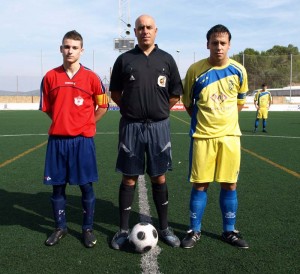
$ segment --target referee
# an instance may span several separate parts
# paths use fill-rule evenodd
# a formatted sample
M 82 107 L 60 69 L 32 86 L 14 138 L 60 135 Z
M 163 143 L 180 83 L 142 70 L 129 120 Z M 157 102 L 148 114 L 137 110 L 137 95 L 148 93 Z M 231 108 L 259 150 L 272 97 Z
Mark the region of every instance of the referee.
M 145 170 L 150 177 L 153 197 L 159 220 L 159 236 L 164 242 L 173 247 L 179 247 L 180 241 L 169 226 L 167 218 L 168 210 L 168 192 L 165 173 L 172 168 L 169 113 L 171 108 L 178 102 L 183 91 L 182 83 L 177 66 L 172 56 L 159 48 L 155 43 L 157 29 L 154 19 L 148 15 L 142 15 L 136 19 L 134 31 L 138 42 L 134 49 L 120 55 L 115 62 L 112 72 L 110 85 L 111 97 L 120 108 L 121 117 L 119 127 L 119 140 L 116 170 L 123 174 L 119 190 L 120 229 L 113 237 L 111 244 L 114 249 L 121 249 L 126 242 L 129 234 L 129 216 L 134 197 L 135 187 L 139 175 L 143 175 Z

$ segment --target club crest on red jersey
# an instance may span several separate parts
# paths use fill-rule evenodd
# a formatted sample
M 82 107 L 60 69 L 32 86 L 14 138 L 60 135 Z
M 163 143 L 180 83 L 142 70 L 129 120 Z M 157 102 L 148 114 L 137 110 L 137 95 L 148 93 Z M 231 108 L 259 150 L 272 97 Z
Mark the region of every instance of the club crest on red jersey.
M 83 105 L 84 99 L 80 96 L 76 97 L 74 99 L 74 104 L 78 106 L 79 106 Z

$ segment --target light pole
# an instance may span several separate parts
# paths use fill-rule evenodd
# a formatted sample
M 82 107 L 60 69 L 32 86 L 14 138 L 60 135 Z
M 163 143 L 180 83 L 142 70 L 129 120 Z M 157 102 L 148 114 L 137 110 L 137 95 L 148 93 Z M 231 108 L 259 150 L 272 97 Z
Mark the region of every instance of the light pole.
M 178 58 L 177 63 L 178 69 L 179 71 L 179 62 L 180 50 L 176 50 L 176 51 L 178 54 Z
M 131 24 L 125 22 L 124 20 L 120 19 L 120 21 L 124 23 L 128 29 L 125 31 L 125 32 L 126 35 L 130 35 L 130 33 L 129 29 L 131 28 Z

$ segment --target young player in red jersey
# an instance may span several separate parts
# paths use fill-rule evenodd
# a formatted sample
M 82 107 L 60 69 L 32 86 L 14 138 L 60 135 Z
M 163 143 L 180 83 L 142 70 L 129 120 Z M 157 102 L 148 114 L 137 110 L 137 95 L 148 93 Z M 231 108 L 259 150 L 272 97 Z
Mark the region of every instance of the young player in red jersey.
M 55 230 L 45 242 L 46 245 L 52 246 L 58 243 L 61 238 L 67 234 L 67 225 L 65 212 L 66 202 L 66 186 L 68 182 L 71 185 L 79 185 L 82 193 L 83 219 L 82 232 L 84 245 L 87 247 L 93 247 L 96 243 L 96 238 L 93 232 L 93 222 L 95 203 L 95 195 L 93 189 L 92 183 L 98 181 L 98 176 L 95 149 L 94 136 L 96 132 L 96 123 L 101 119 L 108 109 L 108 100 L 101 79 L 92 71 L 86 68 L 79 63 L 80 56 L 83 52 L 83 40 L 81 35 L 74 30 L 64 35 L 60 49 L 63 57 L 63 65 L 47 72 L 42 81 L 41 86 L 41 93 L 40 110 L 48 114 L 52 122 L 48 132 L 49 136 L 45 163 L 44 180 L 44 184 L 53 186 L 53 191 L 51 199 L 55 223 Z

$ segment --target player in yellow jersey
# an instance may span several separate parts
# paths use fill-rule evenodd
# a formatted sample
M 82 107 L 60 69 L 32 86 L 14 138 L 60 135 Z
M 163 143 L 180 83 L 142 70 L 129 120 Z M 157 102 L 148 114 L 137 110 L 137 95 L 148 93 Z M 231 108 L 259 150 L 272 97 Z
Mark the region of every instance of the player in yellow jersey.
M 267 84 L 263 83 L 265 84 L 262 84 L 262 89 L 257 92 L 254 97 L 254 103 L 257 110 L 255 125 L 253 132 L 255 133 L 257 130 L 259 123 L 259 119 L 262 119 L 263 131 L 263 132 L 267 133 L 266 128 L 267 121 L 266 123 L 266 121 L 268 117 L 268 112 L 272 102 L 272 98 L 271 94 L 267 89 Z
M 241 133 L 238 121 L 238 111 L 242 109 L 248 89 L 248 83 L 246 70 L 242 65 L 228 57 L 227 53 L 230 48 L 231 33 L 224 25 L 216 25 L 209 30 L 206 36 L 207 40 L 207 47 L 210 52 L 210 56 L 191 65 L 187 72 L 184 87 L 183 102 L 188 113 L 191 117 L 190 138 L 191 136 L 189 180 L 192 184 L 192 189 L 190 199 L 190 227 L 181 243 L 182 248 L 192 248 L 201 235 L 201 223 L 207 201 L 207 191 L 210 183 L 215 182 L 219 183 L 221 187 L 219 201 L 223 219 L 223 228 L 222 239 L 227 242 L 239 248 L 249 248 L 247 242 L 243 240 L 240 234 L 235 228 L 238 201 L 236 188 L 240 165 L 240 139 Z

